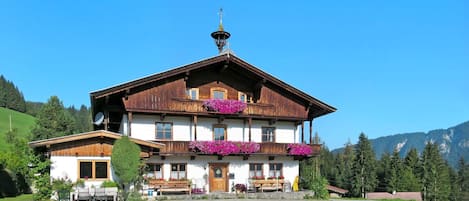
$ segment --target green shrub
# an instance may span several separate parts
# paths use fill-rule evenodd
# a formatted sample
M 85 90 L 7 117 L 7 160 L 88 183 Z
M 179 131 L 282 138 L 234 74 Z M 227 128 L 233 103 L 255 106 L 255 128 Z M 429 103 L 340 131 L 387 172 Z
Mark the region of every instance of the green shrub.
M 101 185 L 101 187 L 105 188 L 108 187 L 118 187 L 118 184 L 116 182 L 110 181 L 104 181 Z

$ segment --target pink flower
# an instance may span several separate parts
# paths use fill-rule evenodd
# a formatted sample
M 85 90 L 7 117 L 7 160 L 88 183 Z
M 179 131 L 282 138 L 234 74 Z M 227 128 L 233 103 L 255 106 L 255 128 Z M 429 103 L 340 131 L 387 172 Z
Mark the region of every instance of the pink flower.
M 189 149 L 194 152 L 199 152 L 207 154 L 215 154 L 224 156 L 232 154 L 248 154 L 258 152 L 260 148 L 259 144 L 252 142 L 243 142 L 221 141 L 191 141 L 189 144 Z
M 232 114 L 242 112 L 246 107 L 246 103 L 243 102 L 238 100 L 231 100 L 215 99 L 212 99 L 204 101 L 203 105 L 207 110 L 212 111 L 218 112 L 226 114 Z
M 289 144 L 287 147 L 288 150 L 290 155 L 305 156 L 311 155 L 313 150 L 311 146 L 307 144 Z

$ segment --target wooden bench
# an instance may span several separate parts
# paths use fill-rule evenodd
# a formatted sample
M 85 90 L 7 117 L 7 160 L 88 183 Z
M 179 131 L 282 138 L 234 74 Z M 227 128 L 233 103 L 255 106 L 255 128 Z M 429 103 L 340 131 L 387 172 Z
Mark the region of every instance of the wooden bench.
M 276 180 L 276 179 L 270 179 L 266 180 L 253 180 L 252 182 L 256 188 L 259 188 L 261 192 L 268 191 L 283 191 L 284 181 L 283 179 Z
M 155 189 L 156 193 L 157 192 L 159 191 L 161 196 L 164 192 L 187 192 L 190 196 L 191 194 L 191 186 L 189 180 L 177 180 L 173 181 L 157 180 L 149 180 L 149 185 L 150 187 Z

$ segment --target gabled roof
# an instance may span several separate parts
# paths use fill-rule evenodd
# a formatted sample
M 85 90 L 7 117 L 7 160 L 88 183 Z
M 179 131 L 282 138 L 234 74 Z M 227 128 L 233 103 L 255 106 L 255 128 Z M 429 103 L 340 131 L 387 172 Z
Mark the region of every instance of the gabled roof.
M 35 141 L 30 142 L 29 145 L 32 147 L 39 147 L 48 146 L 61 143 L 72 142 L 72 141 L 88 139 L 92 138 L 103 137 L 112 139 L 116 140 L 121 138 L 123 136 L 120 134 L 103 130 L 96 130 L 98 131 L 94 131 L 76 134 L 65 136 L 47 139 Z M 129 137 L 129 139 L 138 145 L 150 147 L 151 148 L 155 148 L 159 149 L 164 147 L 165 145 L 161 143 L 154 142 L 142 140 L 134 138 Z
M 265 83 L 269 83 L 296 96 L 309 105 L 313 105 L 321 109 L 321 112 L 314 115 L 316 117 L 336 111 L 336 108 L 333 107 L 301 91 L 252 65 L 238 57 L 228 52 L 226 52 L 219 55 L 175 68 L 164 72 L 155 74 L 111 87 L 104 89 L 91 92 L 90 96 L 93 108 L 93 100 L 115 94 L 125 92 L 137 87 L 171 77 L 183 74 L 187 74 L 194 70 L 196 70 L 215 64 L 223 62 L 234 63 L 260 78 L 259 80 Z

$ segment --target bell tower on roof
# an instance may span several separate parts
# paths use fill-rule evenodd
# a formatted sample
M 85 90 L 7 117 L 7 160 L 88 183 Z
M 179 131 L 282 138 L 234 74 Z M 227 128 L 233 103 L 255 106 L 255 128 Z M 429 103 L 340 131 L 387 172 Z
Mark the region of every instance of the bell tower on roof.
M 224 47 L 226 44 L 226 40 L 230 37 L 230 33 L 225 31 L 224 30 L 222 22 L 223 16 L 223 10 L 224 9 L 220 8 L 219 15 L 220 19 L 219 26 L 217 31 L 211 33 L 211 36 L 214 40 L 217 46 L 220 54 L 222 52 Z

